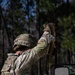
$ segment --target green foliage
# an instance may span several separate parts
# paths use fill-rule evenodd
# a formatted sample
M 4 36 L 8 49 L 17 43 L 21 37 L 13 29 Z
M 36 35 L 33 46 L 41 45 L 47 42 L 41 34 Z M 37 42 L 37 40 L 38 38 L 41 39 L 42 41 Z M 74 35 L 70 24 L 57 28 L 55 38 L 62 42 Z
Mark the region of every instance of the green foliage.
M 53 2 L 52 4 L 51 0 L 45 0 L 47 1 L 41 0 L 40 1 L 39 8 L 43 9 L 42 10 L 50 11 L 54 10 L 54 7 L 55 9 Z
M 14 37 L 22 33 L 26 32 L 26 28 L 27 28 L 27 26 L 29 26 L 29 23 L 28 22 L 32 21 L 32 20 L 34 21 L 34 16 L 32 14 L 34 12 L 34 8 L 33 7 L 34 7 L 34 3 L 33 0 L 28 1 L 28 0 L 25 1 L 23 3 L 22 0 L 16 0 L 17 1 L 13 0 L 13 1 L 11 1 L 9 0 L 9 4 L 7 4 L 8 6 L 7 10 L 3 12 L 7 13 L 7 14 L 5 14 L 4 18 L 5 17 L 6 20 L 7 21 L 8 30 L 9 34 L 11 34 L 10 36 L 12 36 L 13 35 Z M 31 28 L 28 28 L 28 30 Z M 26 25 L 28 25 L 26 26 Z
M 67 50 L 74 50 L 75 48 L 75 29 L 74 31 L 75 27 L 75 17 L 73 13 L 72 13 L 67 17 L 62 17 L 59 22 L 59 25 L 58 23 L 60 30 L 60 34 L 62 34 L 58 36 L 61 36 L 61 47 Z
M 45 0 L 39 0 L 41 1 L 37 2 L 37 12 L 36 17 L 38 18 L 37 22 L 40 22 L 40 32 L 42 32 L 43 27 L 41 26 L 45 23 L 48 23 L 54 20 L 54 14 L 55 6 L 54 2 L 53 4 L 51 0 L 47 0 L 43 1 Z M 38 30 L 39 30 L 39 29 L 38 28 Z

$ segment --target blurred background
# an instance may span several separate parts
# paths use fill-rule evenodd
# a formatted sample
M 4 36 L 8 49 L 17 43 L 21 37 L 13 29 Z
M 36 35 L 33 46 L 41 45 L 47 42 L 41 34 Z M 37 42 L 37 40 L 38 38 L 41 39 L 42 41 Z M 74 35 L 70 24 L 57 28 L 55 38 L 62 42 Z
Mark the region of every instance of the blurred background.
M 56 34 L 56 47 L 53 52 L 53 59 L 52 57 L 51 59 L 49 54 L 38 61 L 38 63 L 31 66 L 31 75 L 55 75 L 50 71 L 54 71 L 55 68 L 59 66 L 58 65 L 64 66 L 65 64 L 71 71 L 70 75 L 71 74 L 75 72 L 75 0 L 0 0 L 0 71 L 2 67 L 6 58 L 7 58 L 7 53 L 8 53 L 12 52 L 13 42 L 15 38 L 16 37 L 20 34 L 28 32 L 29 33 L 35 36 L 36 39 L 38 40 L 42 33 L 42 26 L 44 23 L 48 23 L 53 22 L 55 24 Z M 54 65 L 53 69 L 51 66 L 53 66 Z M 54 61 L 51 61 L 52 60 Z

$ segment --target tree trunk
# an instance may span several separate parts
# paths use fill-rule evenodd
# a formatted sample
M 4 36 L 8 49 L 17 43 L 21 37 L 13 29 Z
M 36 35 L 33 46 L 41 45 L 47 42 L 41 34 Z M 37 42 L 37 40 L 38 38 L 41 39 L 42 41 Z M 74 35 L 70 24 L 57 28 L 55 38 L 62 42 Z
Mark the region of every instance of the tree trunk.
M 0 7 L 1 12 L 0 12 L 4 25 L 4 29 L 6 30 L 8 42 L 10 47 L 11 50 L 12 48 L 12 47 L 9 35 L 7 25 L 7 23 L 4 17 L 2 12 L 2 8 Z

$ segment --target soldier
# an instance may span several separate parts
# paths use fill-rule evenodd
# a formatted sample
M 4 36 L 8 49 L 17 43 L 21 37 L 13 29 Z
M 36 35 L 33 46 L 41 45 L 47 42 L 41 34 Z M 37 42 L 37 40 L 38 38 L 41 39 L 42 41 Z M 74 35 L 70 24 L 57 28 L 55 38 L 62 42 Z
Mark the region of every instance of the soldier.
M 16 52 L 14 53 L 10 53 L 8 54 L 8 58 L 7 58 L 3 67 L 1 71 L 1 75 L 32 75 L 30 74 L 29 73 L 29 69 L 31 65 L 42 57 L 48 53 L 48 51 L 50 44 L 51 41 L 54 41 L 55 38 L 51 35 L 50 27 L 47 23 L 45 26 L 44 24 L 44 31 L 41 37 L 38 41 L 37 45 L 35 47 L 31 48 L 32 46 L 31 45 L 33 44 L 33 40 L 31 38 L 33 37 L 29 34 L 22 34 L 17 37 L 14 41 L 14 45 L 13 50 Z

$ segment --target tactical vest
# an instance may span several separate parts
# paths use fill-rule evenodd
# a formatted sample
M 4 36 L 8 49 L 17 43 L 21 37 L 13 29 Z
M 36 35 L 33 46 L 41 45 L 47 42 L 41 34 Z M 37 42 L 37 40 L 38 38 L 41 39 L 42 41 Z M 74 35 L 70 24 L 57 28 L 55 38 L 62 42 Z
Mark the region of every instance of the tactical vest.
M 8 58 L 7 58 L 1 71 L 1 75 L 15 75 L 15 64 L 14 63 L 18 56 L 18 55 L 11 53 L 9 53 L 8 56 Z

